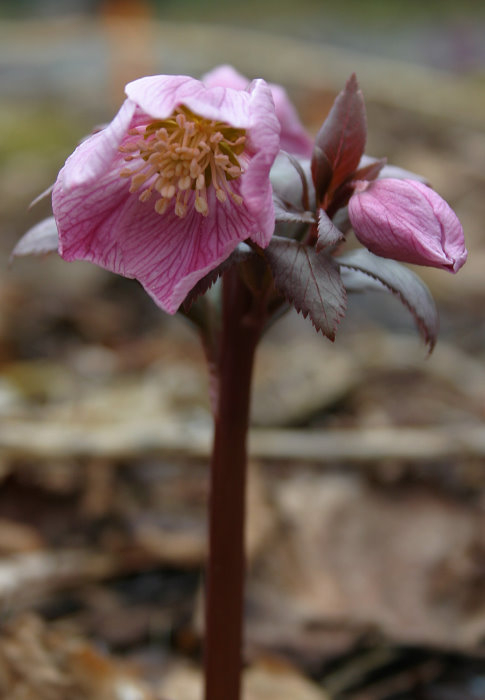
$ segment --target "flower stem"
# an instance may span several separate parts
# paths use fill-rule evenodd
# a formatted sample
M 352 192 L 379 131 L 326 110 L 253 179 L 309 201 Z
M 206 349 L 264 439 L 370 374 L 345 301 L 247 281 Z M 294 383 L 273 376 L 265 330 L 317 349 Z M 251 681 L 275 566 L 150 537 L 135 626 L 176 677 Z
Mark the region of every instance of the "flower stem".
M 261 323 L 253 309 L 253 296 L 240 278 L 237 266 L 226 272 L 223 279 L 223 313 L 217 381 L 217 403 L 215 413 L 215 432 L 212 456 L 209 513 L 209 554 L 206 589 L 205 700 L 239 700 L 241 691 L 244 575 L 245 571 L 244 541 L 245 499 L 247 463 L 246 441 L 248 428 L 252 370 L 255 351 L 261 332 Z

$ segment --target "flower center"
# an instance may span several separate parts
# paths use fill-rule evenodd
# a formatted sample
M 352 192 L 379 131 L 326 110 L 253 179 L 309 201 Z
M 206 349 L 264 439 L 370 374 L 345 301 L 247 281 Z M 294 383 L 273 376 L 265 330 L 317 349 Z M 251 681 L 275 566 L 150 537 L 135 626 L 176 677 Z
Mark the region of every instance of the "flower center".
M 225 202 L 229 196 L 236 204 L 242 204 L 242 198 L 231 189 L 230 183 L 241 176 L 243 169 L 237 157 L 243 154 L 246 138 L 244 129 L 235 128 L 224 122 L 211 120 L 198 116 L 185 107 L 180 105 L 168 119 L 154 121 L 146 125 L 131 129 L 128 133 L 130 138 L 119 149 L 127 162 L 134 162 L 135 167 L 125 167 L 120 172 L 121 177 L 131 178 L 130 192 L 134 193 L 140 190 L 139 199 L 144 202 L 149 200 L 154 192 L 158 195 L 155 204 L 155 210 L 162 215 L 171 201 L 175 199 L 174 213 L 181 218 L 186 216 L 190 201 L 200 215 L 207 216 L 209 212 L 207 192 L 210 187 L 214 188 L 218 201 Z

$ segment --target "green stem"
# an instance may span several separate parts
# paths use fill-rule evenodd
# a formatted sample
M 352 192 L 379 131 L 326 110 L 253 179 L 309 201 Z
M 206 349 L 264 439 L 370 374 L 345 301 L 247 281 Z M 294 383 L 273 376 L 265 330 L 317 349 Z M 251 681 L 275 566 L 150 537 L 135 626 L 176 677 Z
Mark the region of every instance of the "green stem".
M 253 311 L 253 296 L 240 278 L 238 270 L 235 266 L 225 273 L 223 280 L 223 314 L 217 378 L 217 402 L 215 412 L 215 432 L 212 456 L 209 513 L 209 554 L 206 589 L 205 684 L 205 700 L 239 700 L 241 692 L 244 581 L 245 569 L 244 536 L 247 459 L 246 442 L 248 429 L 252 370 L 255 351 L 261 332 L 262 320 Z

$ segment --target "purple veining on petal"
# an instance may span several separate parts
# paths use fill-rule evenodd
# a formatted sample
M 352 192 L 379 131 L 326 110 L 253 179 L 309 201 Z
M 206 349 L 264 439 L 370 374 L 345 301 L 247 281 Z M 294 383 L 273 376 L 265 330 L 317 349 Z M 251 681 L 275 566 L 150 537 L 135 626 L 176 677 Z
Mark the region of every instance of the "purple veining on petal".
M 82 143 L 70 157 L 59 174 L 53 190 L 53 211 L 59 231 L 59 253 L 67 260 L 85 259 L 124 276 L 138 279 L 159 306 L 173 314 L 192 287 L 208 272 L 227 258 L 241 241 L 251 238 L 264 247 L 268 244 L 274 230 L 274 214 L 269 173 L 279 148 L 279 127 L 270 90 L 261 79 L 242 90 L 220 87 L 209 88 L 199 81 L 183 76 L 154 76 L 131 82 L 126 89 L 128 98 L 111 124 Z M 199 118 L 208 120 L 203 128 L 221 129 L 216 124 L 222 123 L 228 129 L 244 129 L 243 150 L 237 157 L 242 167 L 230 181 L 226 197 L 219 198 L 209 180 L 206 190 L 208 208 L 202 212 L 195 207 L 196 191 L 184 188 L 184 211 L 177 210 L 171 195 L 167 195 L 162 213 L 155 209 L 151 189 L 160 175 L 149 169 L 140 189 L 130 172 L 149 167 L 134 141 L 140 140 L 154 121 L 172 118 L 181 105 Z M 128 180 L 123 174 L 128 162 Z M 179 131 L 185 129 L 183 119 Z
M 84 140 L 67 160 L 62 172 L 63 186 L 70 189 L 94 180 L 109 168 L 113 159 L 117 156 L 119 146 L 131 123 L 137 106 L 131 100 L 125 100 L 117 115 L 107 127 Z

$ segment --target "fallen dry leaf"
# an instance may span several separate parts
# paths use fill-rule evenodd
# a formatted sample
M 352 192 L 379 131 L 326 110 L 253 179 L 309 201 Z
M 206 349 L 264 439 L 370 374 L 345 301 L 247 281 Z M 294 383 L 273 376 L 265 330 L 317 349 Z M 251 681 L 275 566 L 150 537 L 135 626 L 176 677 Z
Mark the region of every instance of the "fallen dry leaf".
M 9 622 L 2 630 L 0 636 L 0 697 L 12 700 L 93 700 L 154 700 L 153 694 L 140 682 L 115 662 L 101 655 L 85 641 L 51 627 L 33 614 L 26 614 Z
M 265 661 L 251 667 L 244 672 L 243 681 L 243 695 L 242 700 L 329 700 L 328 695 L 320 688 L 306 679 L 293 668 L 286 664 L 273 661 Z M 160 693 L 169 700 L 200 700 L 202 685 L 202 673 L 200 669 L 184 662 L 178 662 L 168 669 L 159 689 Z
M 268 617 L 274 619 L 274 636 L 271 642 L 278 647 L 292 646 L 298 627 L 339 626 L 356 630 L 378 628 L 388 637 L 402 644 L 432 644 L 465 649 L 478 645 L 485 632 L 485 605 L 479 592 L 485 584 L 482 541 L 485 524 L 480 512 L 424 487 L 402 485 L 388 490 L 372 487 L 355 475 L 323 475 L 308 470 L 293 475 L 277 485 L 275 497 L 284 526 L 265 554 L 249 585 L 250 597 L 258 612 L 250 624 L 250 639 L 257 640 L 259 635 L 268 642 Z

